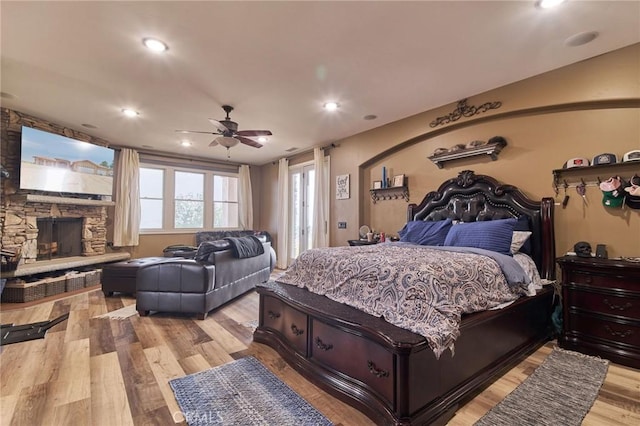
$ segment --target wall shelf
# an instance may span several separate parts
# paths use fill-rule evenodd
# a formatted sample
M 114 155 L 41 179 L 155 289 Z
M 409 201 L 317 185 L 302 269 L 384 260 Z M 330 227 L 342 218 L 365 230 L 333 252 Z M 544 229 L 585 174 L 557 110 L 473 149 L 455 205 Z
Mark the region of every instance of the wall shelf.
M 383 200 L 398 199 L 403 198 L 407 202 L 409 202 L 409 193 L 408 186 L 404 185 L 404 186 L 382 188 L 374 189 L 370 189 L 370 193 L 372 200 L 374 204 L 379 200 Z
M 629 161 L 620 163 L 608 164 L 580 167 L 575 167 L 564 169 L 557 169 L 553 170 L 554 186 L 556 188 L 564 186 L 574 186 L 578 183 L 584 183 L 588 185 L 595 185 L 608 179 L 613 176 L 620 175 L 624 178 L 629 179 L 634 172 L 640 174 L 640 161 Z M 591 178 L 585 183 L 584 177 Z M 594 177 L 598 180 L 591 181 Z
M 489 155 L 493 161 L 497 160 L 499 152 L 508 144 L 505 140 L 502 140 L 497 142 L 490 142 L 484 145 L 477 147 L 465 149 L 459 151 L 437 155 L 433 155 L 428 157 L 438 168 L 443 168 L 444 163 L 455 160 L 465 158 L 473 157 L 483 155 Z

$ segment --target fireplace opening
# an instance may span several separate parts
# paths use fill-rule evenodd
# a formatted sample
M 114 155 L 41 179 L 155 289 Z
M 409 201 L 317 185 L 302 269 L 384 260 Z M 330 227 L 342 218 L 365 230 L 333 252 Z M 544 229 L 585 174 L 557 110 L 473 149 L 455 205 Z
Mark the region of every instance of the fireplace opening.
M 37 242 L 37 260 L 49 260 L 58 258 L 82 255 L 82 234 L 83 218 L 37 218 L 38 233 Z

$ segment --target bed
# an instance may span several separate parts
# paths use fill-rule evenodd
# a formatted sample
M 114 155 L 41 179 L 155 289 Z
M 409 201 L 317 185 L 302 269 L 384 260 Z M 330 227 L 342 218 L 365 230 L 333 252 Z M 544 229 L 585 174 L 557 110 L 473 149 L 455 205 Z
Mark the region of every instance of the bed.
M 271 346 L 293 367 L 315 384 L 363 412 L 378 424 L 445 424 L 459 407 L 552 337 L 553 288 L 549 285 L 535 290 L 528 286 L 529 295 L 523 295 L 524 284 L 512 292 L 519 294 L 506 307 L 461 314 L 452 339 L 444 339 L 441 346 L 422 328 L 412 330 L 387 313 L 380 315 L 368 312 L 367 308 L 345 303 L 333 294 L 319 292 L 310 281 L 300 286 L 286 282 L 296 275 L 288 270 L 283 282 L 271 281 L 257 288 L 260 297 L 259 324 L 254 334 L 254 341 Z M 452 228 L 475 222 L 492 222 L 488 226 L 516 222 L 531 233 L 525 247 L 540 280 L 553 280 L 555 271 L 553 200 L 547 197 L 539 201 L 530 200 L 515 186 L 500 184 L 495 179 L 466 170 L 426 195 L 420 204 L 409 204 L 406 224 L 437 226 L 453 221 Z M 346 256 L 344 250 L 352 250 L 353 256 L 374 256 L 378 253 L 393 253 L 392 257 L 398 259 L 400 247 L 371 246 L 335 248 L 336 257 Z M 420 259 L 435 256 L 437 251 L 448 253 L 450 257 L 479 255 L 444 251 L 436 248 Z M 326 266 L 333 263 L 324 257 L 315 257 L 309 262 Z M 420 280 L 432 280 L 442 286 L 443 276 Z M 417 248 L 408 243 L 412 250 L 433 250 L 429 247 Z M 404 288 L 415 289 L 412 281 Z M 380 270 L 372 269 L 374 274 L 381 274 Z

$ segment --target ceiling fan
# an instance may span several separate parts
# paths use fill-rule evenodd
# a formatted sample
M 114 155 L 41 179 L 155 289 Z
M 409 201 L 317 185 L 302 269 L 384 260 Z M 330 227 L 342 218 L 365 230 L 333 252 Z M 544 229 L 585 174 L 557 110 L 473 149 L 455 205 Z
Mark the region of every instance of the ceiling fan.
M 219 135 L 208 146 L 222 145 L 228 150 L 239 142 L 252 147 L 259 148 L 263 146 L 262 144 L 249 138 L 249 137 L 268 136 L 272 135 L 272 132 L 268 130 L 244 130 L 238 131 L 238 124 L 230 119 L 229 114 L 234 108 L 228 105 L 223 105 L 222 108 L 226 113 L 225 119 L 219 121 L 212 119 L 208 120 L 215 126 L 217 131 L 201 131 L 179 130 L 175 132 L 184 133 L 198 133 Z

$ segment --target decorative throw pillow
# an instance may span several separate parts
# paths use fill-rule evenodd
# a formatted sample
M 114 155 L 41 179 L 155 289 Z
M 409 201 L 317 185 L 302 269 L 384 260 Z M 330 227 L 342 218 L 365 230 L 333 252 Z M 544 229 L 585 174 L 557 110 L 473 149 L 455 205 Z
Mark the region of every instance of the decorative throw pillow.
M 514 228 L 517 221 L 515 218 L 479 222 L 461 223 L 451 227 L 446 237 L 444 244 L 445 246 L 472 247 L 488 250 L 511 256 L 511 244 Z
M 531 231 L 531 227 L 529 223 L 529 219 L 525 214 L 519 217 L 517 222 L 514 228 L 514 231 Z M 530 238 L 527 238 L 519 251 L 528 255 L 532 255 L 532 243 Z
M 441 221 L 413 221 L 407 222 L 403 229 L 399 231 L 400 241 L 413 243 L 422 245 L 443 246 L 447 234 L 452 225 L 451 219 Z
M 514 254 L 520 251 L 523 246 L 528 240 L 531 234 L 531 231 L 517 231 L 517 230 L 513 232 L 511 244 L 511 253 Z

